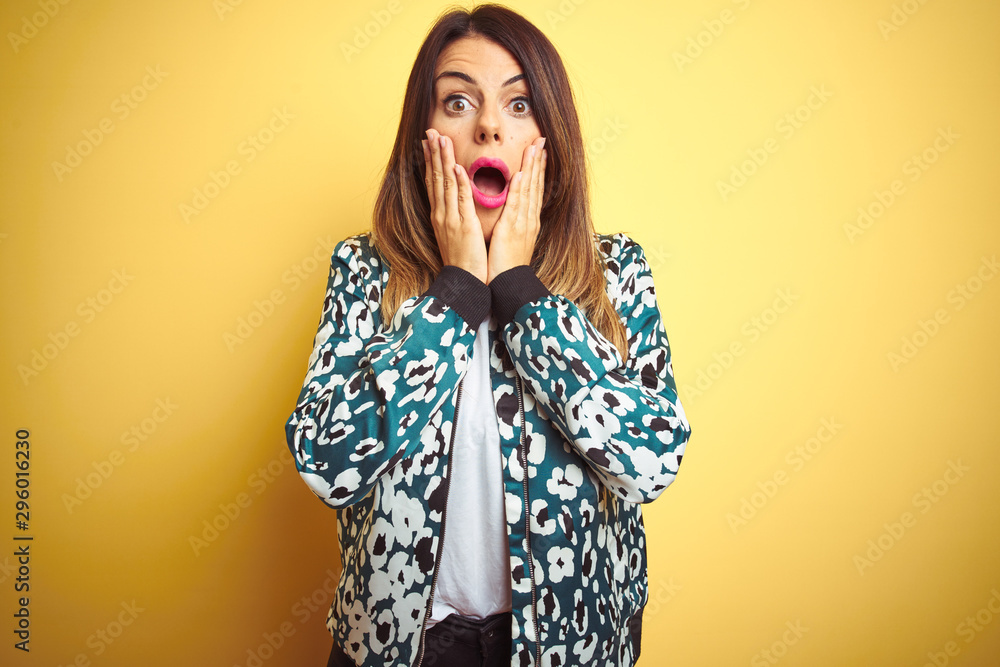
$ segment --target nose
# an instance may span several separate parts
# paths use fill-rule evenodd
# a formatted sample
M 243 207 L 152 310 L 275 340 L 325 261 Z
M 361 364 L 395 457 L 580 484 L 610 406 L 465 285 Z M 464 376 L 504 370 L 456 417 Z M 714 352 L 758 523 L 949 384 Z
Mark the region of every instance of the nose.
M 491 105 L 487 105 L 479 117 L 476 136 L 479 143 L 487 143 L 490 141 L 501 144 L 503 135 L 500 115 Z

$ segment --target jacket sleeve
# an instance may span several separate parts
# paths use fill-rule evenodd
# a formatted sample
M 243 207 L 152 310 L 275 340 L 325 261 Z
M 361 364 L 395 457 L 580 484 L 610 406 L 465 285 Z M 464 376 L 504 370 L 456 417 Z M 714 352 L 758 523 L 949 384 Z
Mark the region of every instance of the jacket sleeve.
M 379 307 L 381 296 L 380 264 L 363 246 L 368 245 L 363 236 L 339 243 L 333 253 L 323 309 L 303 385 L 294 411 L 286 424 L 286 438 L 300 474 L 316 495 L 333 507 L 349 506 L 365 497 L 381 477 L 429 443 L 444 436 L 440 412 L 466 370 L 479 323 L 485 318 L 490 306 L 488 287 L 457 267 L 445 267 L 426 294 L 404 301 L 390 322 L 382 322 Z
M 671 363 L 670 349 L 657 305 L 651 272 L 640 246 L 623 235 L 614 236 L 608 254 L 609 295 L 627 330 L 628 358 L 623 361 L 616 347 L 597 331 L 576 304 L 561 296 L 551 295 L 529 267 L 518 267 L 497 277 L 492 283 L 494 312 L 503 331 L 505 343 L 523 383 L 551 421 L 610 491 L 629 502 L 652 502 L 675 478 L 691 429 L 678 398 Z

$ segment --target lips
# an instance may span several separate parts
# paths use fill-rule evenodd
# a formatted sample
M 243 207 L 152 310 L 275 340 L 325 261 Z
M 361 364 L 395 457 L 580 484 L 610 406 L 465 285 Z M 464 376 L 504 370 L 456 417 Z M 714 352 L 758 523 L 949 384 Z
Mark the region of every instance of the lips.
M 497 208 L 505 204 L 510 176 L 509 171 L 505 163 L 498 158 L 480 157 L 468 169 L 474 200 L 485 208 Z

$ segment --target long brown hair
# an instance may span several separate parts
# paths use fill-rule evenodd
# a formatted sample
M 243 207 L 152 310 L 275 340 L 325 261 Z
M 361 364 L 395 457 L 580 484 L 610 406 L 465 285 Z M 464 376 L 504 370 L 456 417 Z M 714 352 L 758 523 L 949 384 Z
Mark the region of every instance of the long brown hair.
M 381 305 L 383 322 L 389 320 L 403 301 L 426 290 L 443 265 L 430 219 L 430 206 L 423 180 L 423 156 L 420 143 L 434 98 L 434 74 L 439 54 L 452 42 L 463 37 L 482 36 L 509 51 L 522 66 L 533 102 L 533 112 L 542 137 L 546 137 L 548 160 L 540 229 L 531 264 L 542 283 L 553 293 L 567 297 L 583 310 L 594 326 L 618 348 L 623 358 L 628 355 L 625 329 L 605 292 L 604 264 L 598 251 L 590 211 L 585 151 L 577 113 L 566 70 L 553 45 L 538 28 L 518 14 L 500 5 L 484 4 L 471 10 L 455 9 L 441 16 L 430 30 L 419 51 L 409 77 L 396 139 L 374 208 L 372 231 L 373 244 L 390 266 L 389 280 Z

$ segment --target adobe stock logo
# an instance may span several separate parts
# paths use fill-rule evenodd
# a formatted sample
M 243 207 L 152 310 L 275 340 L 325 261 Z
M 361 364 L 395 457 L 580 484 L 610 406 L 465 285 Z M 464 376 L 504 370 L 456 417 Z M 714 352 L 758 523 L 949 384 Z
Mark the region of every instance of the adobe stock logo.
M 906 182 L 896 177 L 885 190 L 876 189 L 872 191 L 873 197 L 865 205 L 857 207 L 857 213 L 854 223 L 843 223 L 843 230 L 849 242 L 854 245 L 856 238 L 868 231 L 902 196 L 908 192 Z M 956 142 L 961 136 L 953 131 L 952 126 L 938 128 L 937 134 L 930 144 L 920 152 L 912 155 L 902 164 L 901 170 L 911 183 L 916 183 Z
M 235 11 L 236 7 L 241 6 L 244 0 L 213 0 L 212 5 L 220 21 L 225 21 L 226 15 Z
M 695 375 L 695 381 L 678 388 L 686 401 L 700 397 L 706 392 L 733 367 L 737 359 L 747 352 L 750 344 L 755 343 L 799 300 L 800 296 L 787 289 L 778 289 L 771 305 L 765 308 L 758 314 L 745 321 L 740 328 L 740 333 L 748 339 L 746 343 L 741 339 L 732 341 L 722 352 L 713 352 L 713 361 L 703 368 L 698 369 Z
M 558 11 L 546 10 L 545 14 L 551 28 L 555 29 L 557 25 L 566 21 L 576 11 L 577 7 L 584 4 L 587 0 L 561 0 L 557 8 Z
M 86 638 L 86 644 L 95 659 L 109 650 L 111 645 L 123 635 L 129 627 L 133 625 L 140 614 L 147 610 L 143 607 L 139 607 L 135 599 L 129 603 L 124 601 L 120 603 L 121 610 L 109 622 L 98 628 Z M 79 652 L 71 662 L 67 663 L 67 667 L 89 667 L 94 664 L 88 652 Z M 61 663 L 58 667 L 63 667 Z
M 596 156 L 605 152 L 610 144 L 614 143 L 629 126 L 625 123 L 617 116 L 613 119 L 606 119 L 604 125 L 599 134 L 589 141 L 587 145 L 590 151 L 591 155 Z
M 725 31 L 727 26 L 733 24 L 737 18 L 737 14 L 730 9 L 723 9 L 716 18 L 701 21 L 703 28 L 695 36 L 688 37 L 685 48 L 681 51 L 674 51 L 672 55 L 679 72 L 683 73 L 685 67 L 689 66 L 719 39 Z M 752 0 L 732 0 L 743 12 L 750 7 Z
M 994 587 L 990 590 L 991 596 L 974 614 L 970 613 L 955 627 L 954 634 L 963 638 L 966 644 L 970 643 L 991 624 L 994 619 L 1000 616 L 1000 592 Z M 942 647 L 940 651 L 927 651 L 928 661 L 924 663 L 923 667 L 945 667 L 951 663 L 951 659 L 958 656 L 961 652 L 961 647 L 955 639 L 947 641 Z
M 184 222 L 190 224 L 193 218 L 199 215 L 232 184 L 233 178 L 242 173 L 244 165 L 238 159 L 229 159 L 220 171 L 210 170 L 208 179 L 200 186 L 192 190 L 193 195 L 191 201 L 180 203 L 178 209 Z M 273 107 L 270 119 L 254 133 L 249 135 L 237 146 L 236 151 L 245 164 L 250 164 L 275 141 L 276 137 L 283 132 L 296 117 L 285 106 L 280 109 Z
M 391 22 L 394 16 L 402 12 L 402 6 L 398 0 L 390 0 L 385 9 L 375 10 L 370 12 L 372 19 L 364 24 L 363 28 L 359 26 L 354 26 L 354 36 L 351 43 L 341 41 L 340 48 L 347 63 L 360 54 Z
M 188 541 L 196 557 L 219 538 L 221 534 L 234 524 L 237 520 L 278 478 L 289 467 L 295 469 L 294 460 L 288 448 L 283 448 L 280 454 L 258 469 L 247 478 L 246 486 L 253 491 L 252 495 L 246 491 L 240 491 L 231 501 L 218 504 L 219 510 L 211 519 L 203 519 L 201 533 L 189 535 Z
M 28 365 L 18 364 L 17 371 L 25 387 L 48 368 L 52 362 L 65 351 L 73 339 L 82 332 L 81 324 L 76 319 L 70 319 L 61 329 L 49 333 L 47 337 L 48 341 L 42 344 L 40 348 L 32 348 Z M 99 289 L 93 296 L 89 296 L 78 304 L 76 312 L 83 320 L 83 324 L 90 324 L 123 292 L 134 279 L 133 275 L 128 274 L 126 269 L 112 271 L 112 278 L 108 281 L 107 287 Z
M 893 4 L 889 20 L 881 19 L 877 20 L 877 26 L 885 41 L 888 41 L 892 33 L 899 31 L 922 7 L 929 0 L 905 0 L 900 4 Z
M 71 514 L 88 499 L 113 475 L 116 469 L 126 461 L 126 452 L 116 448 L 110 452 L 106 459 L 91 462 L 92 471 L 75 479 L 76 484 L 71 493 L 63 493 L 62 500 L 67 511 Z M 169 418 L 179 406 L 168 397 L 164 398 L 157 398 L 153 409 L 145 418 L 122 433 L 120 439 L 123 445 L 129 445 L 127 452 L 133 453 L 157 431 Z
M 287 293 L 279 288 L 274 288 L 264 299 L 255 299 L 251 310 L 237 319 L 235 328 L 231 331 L 225 331 L 222 336 L 229 352 L 233 353 L 272 317 L 279 306 L 286 302 Z M 292 265 L 282 273 L 281 279 L 282 283 L 290 286 L 289 293 L 297 290 L 314 273 L 327 266 L 331 254 L 336 245 L 328 234 L 325 238 L 319 237 L 311 253 Z
M 727 180 L 717 179 L 716 186 L 723 202 L 728 201 L 731 196 L 748 183 L 749 179 L 757 173 L 781 147 L 778 137 L 772 136 L 764 140 L 761 146 L 746 149 L 747 158 L 732 165 Z M 790 140 L 817 112 L 825 106 L 833 94 L 824 84 L 811 86 L 804 102 L 791 111 L 787 112 L 774 123 L 774 130 L 786 141 Z
M 741 497 L 738 510 L 727 513 L 725 518 L 734 535 L 757 516 L 790 480 L 790 475 L 800 471 L 824 449 L 844 427 L 834 417 L 822 419 L 813 436 L 806 439 L 804 443 L 788 450 L 784 458 L 785 463 L 791 468 L 791 472 L 779 467 L 774 473 L 762 481 L 758 480 L 756 484 L 757 489 L 746 496 Z
M 43 10 L 33 13 L 30 18 L 26 16 L 22 17 L 21 28 L 18 33 L 8 32 L 7 37 L 15 54 L 33 38 L 60 12 L 61 7 L 68 4 L 71 0 L 39 0 L 37 4 Z
M 810 629 L 803 626 L 800 620 L 793 622 L 787 620 L 785 625 L 787 629 L 782 633 L 781 638 L 773 642 L 770 646 L 763 649 L 753 656 L 750 661 L 751 667 L 765 667 L 776 664 L 788 653 L 790 647 L 795 645 Z
M 874 539 L 869 539 L 866 544 L 867 548 L 863 554 L 856 554 L 851 560 L 862 577 L 866 569 L 871 568 L 878 562 L 904 537 L 906 533 L 917 525 L 919 517 L 910 511 L 903 511 L 896 521 L 883 523 L 884 531 Z M 972 468 L 962 463 L 961 459 L 947 461 L 948 467 L 941 477 L 913 494 L 911 501 L 913 507 L 920 510 L 920 514 L 926 514 L 948 494 L 952 487 L 958 484 Z
M 945 307 L 938 307 L 928 319 L 918 318 L 917 327 L 911 333 L 902 337 L 900 347 L 887 353 L 887 360 L 893 372 L 898 373 L 901 366 L 908 364 L 939 334 L 943 327 L 952 321 L 952 316 Z M 946 296 L 946 302 L 952 305 L 955 313 L 960 311 L 983 290 L 985 285 L 1000 272 L 1000 264 L 995 254 L 990 257 L 983 256 L 975 272 L 963 281 L 954 285 L 953 289 L 949 290 Z
M 95 127 L 88 127 L 81 130 L 83 138 L 74 144 L 66 144 L 63 162 L 53 161 L 51 165 L 56 178 L 60 183 L 77 168 L 82 165 L 85 158 L 92 154 L 117 127 L 114 120 L 108 115 L 98 121 Z M 109 106 L 110 111 L 120 122 L 126 120 L 150 94 L 159 86 L 170 73 L 162 71 L 159 64 L 154 67 L 149 65 L 145 69 L 145 74 L 140 82 L 114 99 Z

